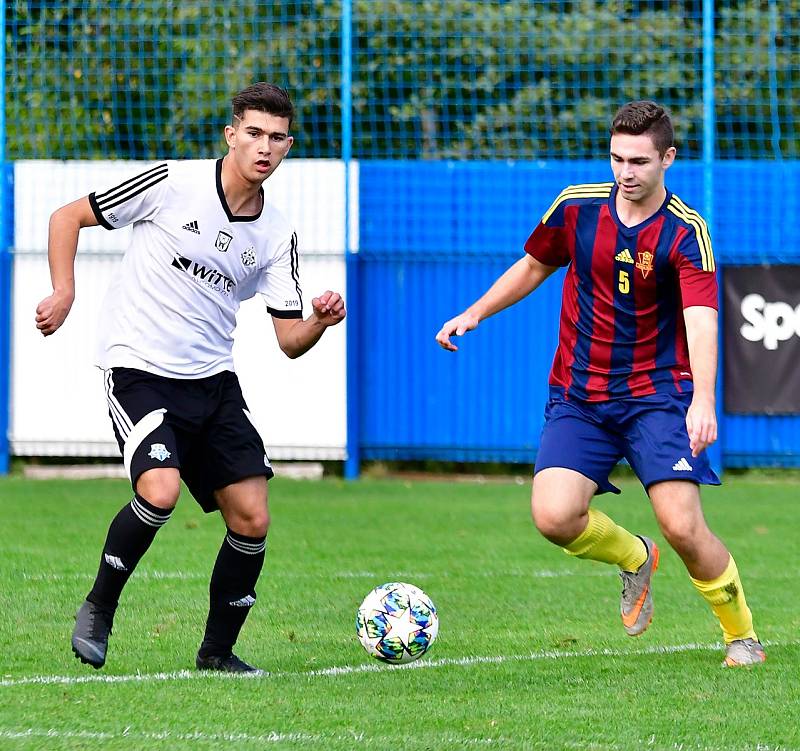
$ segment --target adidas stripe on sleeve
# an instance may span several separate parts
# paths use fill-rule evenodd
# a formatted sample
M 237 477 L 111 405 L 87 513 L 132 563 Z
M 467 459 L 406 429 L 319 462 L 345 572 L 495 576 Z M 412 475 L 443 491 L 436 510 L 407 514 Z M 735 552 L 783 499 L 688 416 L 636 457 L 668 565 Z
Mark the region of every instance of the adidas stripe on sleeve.
M 670 251 L 670 261 L 677 270 L 681 292 L 682 307 L 701 306 L 718 309 L 718 286 L 716 276 L 716 266 L 707 225 L 701 216 L 673 195 L 667 207 L 668 213 L 672 213 L 683 223 L 678 229 L 676 239 Z
M 287 319 L 302 318 L 302 297 L 299 279 L 299 260 L 297 244 L 297 236 L 294 232 L 290 239 L 285 245 L 283 250 L 264 271 L 258 283 L 257 291 L 264 296 L 268 312 L 274 317 Z
M 98 222 L 107 229 L 114 229 L 126 226 L 136 221 L 151 219 L 158 211 L 165 195 L 169 168 L 168 163 L 164 162 L 156 165 L 106 190 L 94 192 L 89 195 L 89 200 Z
M 614 183 L 589 183 L 591 184 L 570 185 L 562 191 L 547 211 L 526 242 L 524 248 L 527 253 L 545 265 L 560 267 L 568 265 L 572 259 L 570 248 L 575 245 L 571 235 L 574 230 L 567 226 L 566 212 L 568 207 L 582 204 L 608 201 Z

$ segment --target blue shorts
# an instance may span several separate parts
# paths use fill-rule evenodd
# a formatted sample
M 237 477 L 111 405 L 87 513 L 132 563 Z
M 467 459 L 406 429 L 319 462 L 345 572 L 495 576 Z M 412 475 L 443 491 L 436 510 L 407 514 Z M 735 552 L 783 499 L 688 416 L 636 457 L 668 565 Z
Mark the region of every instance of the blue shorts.
M 686 480 L 699 484 L 720 485 L 720 480 L 711 468 L 705 450 L 697 457 L 692 457 L 685 419 L 692 394 L 676 395 L 655 394 L 650 396 L 595 402 L 566 400 L 558 396 L 551 398 L 545 409 L 545 422 L 537 455 L 534 473 L 550 467 L 560 467 L 575 470 L 598 484 L 598 493 L 621 491 L 608 481 L 609 474 L 622 457 L 626 459 L 645 488 L 657 482 L 671 480 Z

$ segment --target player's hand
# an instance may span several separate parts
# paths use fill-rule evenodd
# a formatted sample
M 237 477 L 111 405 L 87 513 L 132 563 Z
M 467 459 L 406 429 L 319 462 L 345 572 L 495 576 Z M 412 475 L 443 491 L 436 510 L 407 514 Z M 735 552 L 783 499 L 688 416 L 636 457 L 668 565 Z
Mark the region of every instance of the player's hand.
M 713 400 L 699 396 L 695 394 L 687 411 L 686 420 L 687 431 L 690 439 L 690 446 L 693 458 L 697 456 L 717 439 L 717 424 Z
M 43 299 L 38 305 L 36 309 L 36 326 L 44 336 L 48 336 L 52 334 L 62 325 L 68 314 L 74 301 L 74 293 L 59 291 L 54 291 L 51 295 Z
M 468 331 L 474 330 L 478 326 L 480 319 L 476 315 L 468 313 L 462 313 L 444 324 L 441 329 L 437 334 L 435 338 L 441 347 L 449 351 L 457 351 L 458 347 L 453 344 L 450 340 L 450 336 L 462 336 Z
M 332 291 L 326 291 L 318 297 L 313 298 L 312 303 L 314 315 L 319 322 L 326 326 L 331 326 L 340 323 L 346 316 L 346 311 L 344 301 L 340 294 Z

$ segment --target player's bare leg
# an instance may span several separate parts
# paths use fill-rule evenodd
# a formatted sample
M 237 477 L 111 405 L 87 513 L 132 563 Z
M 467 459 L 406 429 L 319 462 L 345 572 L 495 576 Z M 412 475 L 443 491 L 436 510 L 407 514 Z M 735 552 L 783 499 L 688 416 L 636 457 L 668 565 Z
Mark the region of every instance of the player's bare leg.
M 567 553 L 579 557 L 618 565 L 623 583 L 620 611 L 626 632 L 630 635 L 642 634 L 652 621 L 653 603 L 650 588 L 650 580 L 658 565 L 658 550 L 652 540 L 634 535 L 616 524 L 607 515 L 589 507 L 598 485 L 577 471 L 552 466 L 537 472 L 534 478 L 532 494 L 532 515 L 537 528 L 549 540 L 563 547 Z
M 720 575 L 728 564 L 729 553 L 723 544 L 710 530 L 702 512 L 698 485 L 687 481 L 678 480 L 657 483 L 651 486 L 648 491 L 654 511 L 663 535 L 683 561 L 690 575 L 695 579 L 710 580 Z
M 231 652 L 250 609 L 256 601 L 255 586 L 263 565 L 269 520 L 266 477 L 259 476 L 247 478 L 216 491 L 216 499 L 227 526 L 227 532 L 216 561 L 210 583 L 210 605 L 205 634 L 196 659 L 197 669 L 242 673 L 261 673 Z
M 71 641 L 73 651 L 77 658 L 97 669 L 104 665 L 115 613 L 121 592 L 138 563 L 151 544 L 157 531 L 167 522 L 178 499 L 180 488 L 179 470 L 172 468 L 158 468 L 144 471 L 137 480 L 135 497 L 121 509 L 110 525 L 103 551 L 97 576 L 92 589 L 78 611 Z
M 751 665 L 763 662 L 766 656 L 753 628 L 752 616 L 746 602 L 742 586 L 734 560 L 724 545 L 709 529 L 702 511 L 699 487 L 691 482 L 678 480 L 658 483 L 651 485 L 648 491 L 662 533 L 684 562 L 695 587 L 708 603 L 720 621 L 726 646 L 726 658 L 723 664 L 729 666 Z
M 557 467 L 542 469 L 534 475 L 531 498 L 531 508 L 533 521 L 539 532 L 551 542 L 562 547 L 572 542 L 583 533 L 589 522 L 588 513 L 591 501 L 597 489 L 597 484 L 579 472 L 569 469 Z

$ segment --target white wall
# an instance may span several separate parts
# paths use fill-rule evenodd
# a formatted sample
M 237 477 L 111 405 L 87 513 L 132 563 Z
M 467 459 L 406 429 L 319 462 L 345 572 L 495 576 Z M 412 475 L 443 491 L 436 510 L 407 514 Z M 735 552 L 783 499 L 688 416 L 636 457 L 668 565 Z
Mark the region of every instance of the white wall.
M 15 164 L 15 243 L 13 295 L 10 439 L 13 455 L 114 456 L 118 453 L 106 407 L 100 371 L 93 366 L 93 346 L 99 306 L 110 279 L 129 240 L 130 230 L 84 229 L 76 263 L 76 300 L 68 320 L 55 335 L 43 339 L 34 326 L 35 305 L 51 291 L 46 253 L 48 219 L 54 208 L 94 190 L 103 190 L 147 165 L 134 162 L 77 162 L 25 161 Z M 290 361 L 278 349 L 271 322 L 260 297 L 241 304 L 233 356 L 246 399 L 272 459 L 343 459 L 346 445 L 346 323 L 329 330 L 315 348 L 298 360 Z M 344 166 L 337 160 L 287 160 L 265 184 L 266 199 L 279 207 L 297 228 L 301 258 L 301 279 L 307 316 L 311 298 L 328 288 L 345 292 L 344 233 Z M 351 216 L 351 247 L 357 247 L 357 216 Z M 352 165 L 351 196 L 357 196 L 357 165 Z M 357 214 L 357 200 L 351 200 L 351 215 Z

